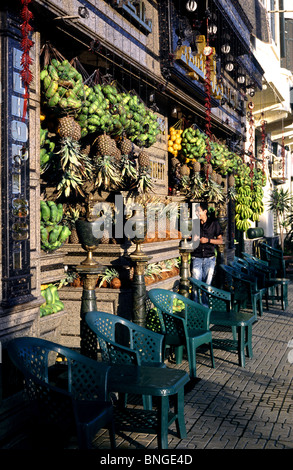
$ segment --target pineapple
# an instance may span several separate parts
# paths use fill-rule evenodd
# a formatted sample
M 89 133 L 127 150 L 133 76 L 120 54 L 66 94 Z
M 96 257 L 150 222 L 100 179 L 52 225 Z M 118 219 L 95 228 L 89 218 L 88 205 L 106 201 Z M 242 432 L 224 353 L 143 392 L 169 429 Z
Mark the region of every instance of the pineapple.
M 109 189 L 113 186 L 119 185 L 121 181 L 121 176 L 116 165 L 113 157 L 109 155 L 98 155 L 95 157 L 96 171 L 96 180 L 95 184 L 99 187 L 103 186 L 105 189 Z
M 105 229 L 103 231 L 103 235 L 100 241 L 101 244 L 109 244 L 110 240 L 110 237 L 109 230 Z
M 119 163 L 121 162 L 122 156 L 120 149 L 116 148 L 115 151 L 114 156 L 116 163 L 120 164 Z
M 186 164 L 185 164 L 181 167 L 180 172 L 182 177 L 189 177 L 190 173 L 190 169 L 188 165 Z
M 228 183 L 229 187 L 233 187 L 235 184 L 235 180 L 234 175 L 230 175 L 228 181 Z
M 208 175 L 211 175 L 213 171 L 212 165 L 207 163 L 204 163 L 204 173 L 207 174 L 208 172 Z
M 180 164 L 180 163 L 179 159 L 174 156 L 174 157 L 171 158 L 171 166 L 175 169 L 178 164 Z
M 120 279 L 119 278 L 119 274 L 117 270 L 115 269 L 106 268 L 98 286 L 98 287 L 102 287 L 103 286 L 105 282 L 114 288 L 119 288 L 121 285 Z M 119 282 L 116 281 L 118 281 L 119 279 Z
M 217 182 L 218 176 L 216 172 L 214 171 L 213 170 L 210 176 L 211 178 L 214 182 Z
M 69 138 L 63 138 L 61 142 L 61 149 L 57 154 L 61 155 L 60 162 L 61 169 L 63 173 L 62 178 L 57 187 L 57 197 L 59 197 L 63 192 L 67 198 L 70 195 L 72 190 L 84 196 L 82 189 L 83 183 L 90 178 L 92 171 L 92 166 L 87 156 L 82 154 L 81 152 L 79 143 Z
M 105 134 L 99 135 L 95 141 L 95 142 L 97 146 L 97 153 L 100 155 L 111 155 L 112 145 L 112 140 L 110 136 L 104 133 Z
M 129 155 L 133 150 L 133 144 L 129 139 L 125 138 L 119 143 L 120 150 L 122 155 Z
M 221 185 L 222 181 L 222 176 L 219 174 L 217 174 L 217 180 L 216 180 L 219 185 Z
M 150 164 L 150 159 L 148 153 L 144 151 L 141 151 L 138 156 L 138 161 L 140 169 L 141 168 L 149 168 Z
M 65 116 L 59 119 L 59 125 L 58 129 L 59 135 L 63 138 L 70 138 L 76 141 L 80 140 L 81 136 L 81 129 L 80 125 L 76 122 L 72 116 Z
M 137 184 L 138 190 L 140 193 L 144 193 L 150 190 L 152 190 L 153 186 L 153 183 L 151 178 L 150 169 L 150 159 L 148 153 L 144 151 L 141 151 L 138 156 L 138 177 Z
M 79 239 L 77 235 L 76 227 L 75 226 L 75 222 L 78 220 L 80 213 L 79 209 L 76 209 L 70 206 L 69 207 L 69 211 L 67 212 L 65 217 L 69 222 L 71 233 L 70 237 L 69 238 L 69 242 L 73 244 L 77 244 L 79 243 Z
M 193 167 L 194 172 L 196 173 L 200 172 L 201 168 L 201 164 L 197 161 L 194 161 L 192 165 Z

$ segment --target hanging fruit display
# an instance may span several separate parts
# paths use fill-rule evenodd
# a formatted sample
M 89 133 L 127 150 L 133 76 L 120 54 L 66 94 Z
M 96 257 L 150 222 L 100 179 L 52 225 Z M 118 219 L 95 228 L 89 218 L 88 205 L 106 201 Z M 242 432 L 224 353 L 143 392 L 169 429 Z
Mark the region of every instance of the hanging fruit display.
M 263 187 L 266 183 L 266 178 L 262 171 L 254 168 L 251 176 L 251 168 L 247 165 L 244 164 L 239 167 L 237 174 L 235 174 L 235 183 L 237 195 L 236 197 L 235 216 L 235 222 L 236 228 L 240 231 L 246 231 L 251 226 L 251 222 L 258 221 L 260 216 L 264 211 L 263 196 L 264 196 Z
M 52 159 L 54 155 L 55 143 L 53 139 L 49 137 L 49 133 L 48 129 L 42 129 L 41 127 L 40 132 L 40 173 L 42 174 L 47 170 Z
M 43 93 L 44 105 L 54 109 L 57 113 L 74 115 L 81 129 L 81 137 L 94 133 L 101 133 L 106 132 L 110 135 L 124 134 L 139 147 L 149 147 L 155 143 L 160 130 L 156 115 L 148 109 L 135 93 L 119 92 L 115 83 L 108 84 L 93 84 L 93 86 L 84 83 L 82 75 L 73 65 L 66 60 L 60 61 L 54 57 L 49 64 L 45 65 L 40 75 Z
M 47 252 L 51 252 L 56 250 L 62 246 L 66 241 L 71 233 L 71 232 L 67 225 L 62 225 L 61 223 L 63 216 L 63 206 L 61 203 L 57 204 L 53 201 L 41 201 L 40 203 L 41 229 L 41 249 Z
M 80 110 L 85 99 L 85 93 L 82 75 L 72 66 L 68 60 L 61 61 L 53 57 L 50 64 L 45 65 L 40 74 L 40 78 L 42 82 L 42 85 L 44 104 L 50 107 L 56 107 L 58 111 L 75 111 Z
M 178 121 L 174 126 L 170 127 L 169 131 L 168 140 L 168 152 L 172 154 L 176 157 L 181 150 L 182 148 L 181 144 L 182 142 L 182 136 L 183 130 L 181 127 L 181 121 Z

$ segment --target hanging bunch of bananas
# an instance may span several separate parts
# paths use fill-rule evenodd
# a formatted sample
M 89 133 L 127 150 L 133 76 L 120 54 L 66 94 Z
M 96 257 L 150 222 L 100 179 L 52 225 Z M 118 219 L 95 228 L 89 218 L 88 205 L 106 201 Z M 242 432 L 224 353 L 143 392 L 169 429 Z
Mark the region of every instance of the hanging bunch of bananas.
M 238 188 L 238 195 L 236 200 L 235 211 L 236 212 L 235 219 L 236 228 L 241 231 L 245 231 L 249 228 L 251 224 L 249 220 L 253 216 L 253 212 L 251 208 L 252 198 L 251 186 L 245 185 Z
M 179 128 L 180 124 L 176 123 L 178 124 L 173 126 L 169 128 L 168 141 L 168 151 L 176 157 L 181 150 L 182 149 L 181 145 L 182 141 L 182 137 L 183 129 Z

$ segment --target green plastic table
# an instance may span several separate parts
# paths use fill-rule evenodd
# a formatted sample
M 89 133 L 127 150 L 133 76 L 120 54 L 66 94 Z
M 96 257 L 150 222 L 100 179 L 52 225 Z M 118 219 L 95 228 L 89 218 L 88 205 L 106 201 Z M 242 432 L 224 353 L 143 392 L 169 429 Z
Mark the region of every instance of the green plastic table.
M 118 430 L 154 433 L 158 435 L 158 447 L 162 449 L 168 449 L 168 428 L 175 420 L 178 435 L 181 439 L 186 437 L 186 432 L 184 416 L 184 387 L 189 381 L 189 376 L 185 371 L 176 369 L 151 367 L 131 365 L 117 365 L 111 365 L 108 377 L 108 387 L 110 392 L 114 392 L 141 395 L 150 395 L 154 397 L 158 397 L 158 410 L 145 410 L 140 408 L 120 407 L 115 407 L 115 428 Z M 169 396 L 174 396 L 174 413 L 170 412 Z
M 247 356 L 251 358 L 253 356 L 252 347 L 252 325 L 255 321 L 255 317 L 249 313 L 241 312 L 236 312 L 232 310 L 229 312 L 217 311 L 213 310 L 211 313 L 210 323 L 214 325 L 232 327 L 236 327 L 238 339 L 237 340 L 223 339 L 218 339 L 213 337 L 213 346 L 226 350 L 231 351 L 237 350 L 238 352 L 239 365 L 245 368 L 245 348 L 247 352 Z

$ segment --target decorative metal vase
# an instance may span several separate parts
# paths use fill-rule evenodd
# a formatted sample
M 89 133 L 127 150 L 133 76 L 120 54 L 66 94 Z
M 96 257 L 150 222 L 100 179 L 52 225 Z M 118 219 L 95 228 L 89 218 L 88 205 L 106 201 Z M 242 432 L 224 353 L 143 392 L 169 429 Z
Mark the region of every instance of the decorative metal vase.
M 75 222 L 77 234 L 80 242 L 83 248 L 87 252 L 87 256 L 84 261 L 81 262 L 82 265 L 91 266 L 97 266 L 100 264 L 93 259 L 93 253 L 97 248 L 100 243 L 102 237 L 96 237 L 95 232 L 99 234 L 101 230 L 100 227 L 100 223 L 98 219 L 89 221 L 85 219 L 80 218 Z
M 133 226 L 133 230 L 135 233 L 134 237 L 131 239 L 136 245 L 136 249 L 134 253 L 132 253 L 138 256 L 143 255 L 144 255 L 143 251 L 142 250 L 141 245 L 144 241 L 147 233 L 147 221 L 143 215 L 136 211 L 134 211 L 133 218 L 134 219 Z
M 187 249 L 191 248 L 192 242 L 188 242 L 187 239 L 191 236 L 192 232 L 192 223 L 193 223 L 192 219 L 188 218 L 186 219 L 181 221 L 180 228 L 181 233 L 182 237 L 182 242 L 181 240 L 180 247 L 186 249 Z

